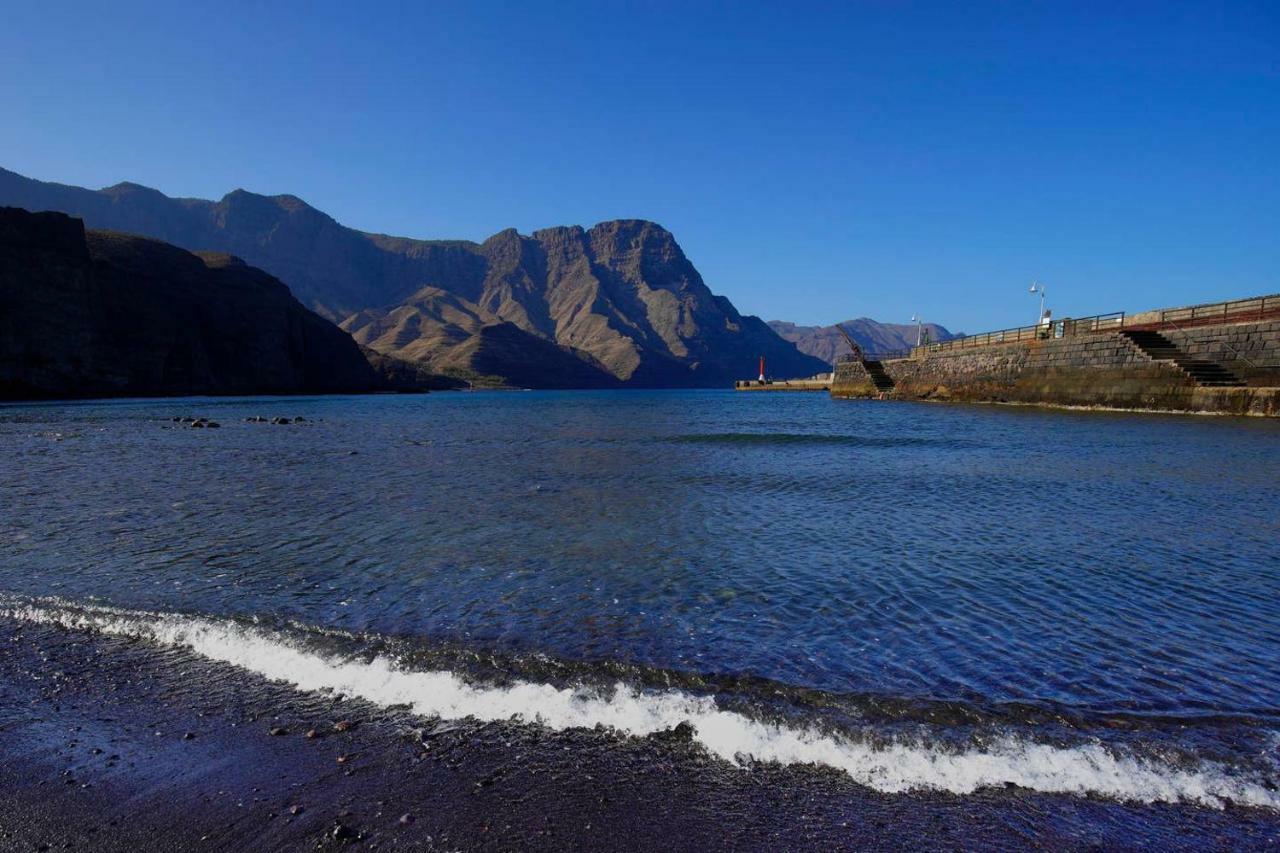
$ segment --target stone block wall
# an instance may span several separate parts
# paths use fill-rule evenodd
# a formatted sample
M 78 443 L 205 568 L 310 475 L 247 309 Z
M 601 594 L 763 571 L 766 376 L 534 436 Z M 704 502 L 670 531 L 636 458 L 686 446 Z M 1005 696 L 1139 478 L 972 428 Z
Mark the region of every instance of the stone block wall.
M 1202 389 L 1172 363 L 1154 361 L 1118 333 L 1101 334 L 934 352 L 919 358 L 884 361 L 885 370 L 895 383 L 894 398 L 1197 411 L 1224 411 L 1261 414 L 1279 414 L 1276 395 L 1248 389 Z M 859 363 L 838 365 L 832 396 L 876 396 L 876 391 Z M 1270 343 L 1258 350 L 1270 358 Z M 1202 327 L 1196 336 L 1208 336 Z
M 1181 349 L 1194 357 L 1215 362 L 1227 368 L 1252 386 L 1280 386 L 1280 318 L 1268 321 L 1188 328 L 1184 331 L 1160 330 L 1162 334 Z
M 877 396 L 878 392 L 871 378 L 859 360 L 836 363 L 831 384 L 831 395 L 838 397 L 870 397 Z

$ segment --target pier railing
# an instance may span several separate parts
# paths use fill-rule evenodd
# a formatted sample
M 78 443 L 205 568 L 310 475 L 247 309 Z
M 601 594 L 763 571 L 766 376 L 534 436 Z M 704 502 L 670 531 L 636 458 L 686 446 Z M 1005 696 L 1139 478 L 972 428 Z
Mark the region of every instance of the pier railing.
M 1234 321 L 1280 317 L 1280 294 L 1223 302 L 1203 304 L 1144 313 L 1134 317 L 1130 327 L 1150 326 L 1154 327 L 1176 325 L 1180 327 L 1195 326 Z
M 845 353 L 836 357 L 835 361 L 837 364 L 858 361 L 880 361 L 898 359 L 910 357 L 912 350 L 911 348 L 898 349 L 880 352 L 863 352 L 860 358 L 855 356 L 851 353 Z
M 1117 331 L 1124 327 L 1125 319 L 1124 311 L 1079 318 L 1069 318 L 1030 326 L 1018 327 L 956 338 L 946 341 L 925 344 L 911 349 L 909 355 L 914 357 L 928 353 L 1043 339 L 1058 338 Z

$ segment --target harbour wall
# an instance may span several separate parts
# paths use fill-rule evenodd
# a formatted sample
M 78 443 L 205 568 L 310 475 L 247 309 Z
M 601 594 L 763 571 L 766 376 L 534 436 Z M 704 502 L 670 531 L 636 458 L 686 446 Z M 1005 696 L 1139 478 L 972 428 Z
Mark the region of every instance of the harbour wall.
M 1245 382 L 1244 387 L 1204 387 L 1170 361 L 1153 359 L 1117 331 L 1053 339 L 1040 339 L 919 353 L 910 358 L 882 361 L 879 365 L 894 384 L 890 392 L 878 390 L 865 364 L 855 361 L 838 364 L 830 391 L 834 397 L 885 397 L 907 399 L 1010 403 L 1245 414 L 1280 416 L 1280 319 L 1161 332 L 1189 356 L 1219 363 Z
M 783 380 L 761 382 L 753 380 L 743 380 L 735 383 L 735 390 L 742 391 L 762 392 L 779 391 L 830 391 L 831 383 L 830 374 L 824 374 L 829 378 L 821 379 L 805 379 Z
M 1215 362 L 1227 368 L 1240 377 L 1251 387 L 1280 387 L 1280 318 L 1268 321 L 1173 330 L 1165 329 L 1160 333 L 1189 355 Z

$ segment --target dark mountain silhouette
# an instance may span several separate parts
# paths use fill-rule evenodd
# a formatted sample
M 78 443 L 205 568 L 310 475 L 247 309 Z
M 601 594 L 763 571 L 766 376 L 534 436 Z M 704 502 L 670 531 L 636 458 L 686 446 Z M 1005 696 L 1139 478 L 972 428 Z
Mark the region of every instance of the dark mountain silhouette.
M 105 231 L 86 231 L 81 221 L 59 213 L 34 213 L 14 208 L 0 208 L 0 399 L 64 397 L 359 392 L 422 384 L 384 378 L 396 365 L 371 366 L 351 337 L 299 303 L 279 280 L 227 254 L 192 253 L 156 240 Z
M 83 218 L 88 226 L 145 234 L 185 248 L 232 253 L 282 279 L 303 303 L 348 329 L 362 343 L 378 351 L 464 374 L 496 374 L 518 384 L 546 387 L 651 386 L 721 386 L 754 373 L 757 357 L 766 356 L 771 374 L 780 377 L 811 375 L 826 366 L 782 339 L 759 318 L 740 315 L 727 298 L 712 294 L 670 233 L 655 223 L 638 220 L 607 221 L 591 228 L 557 227 L 525 236 L 508 229 L 484 241 L 426 241 L 364 233 L 345 227 L 292 195 L 266 197 L 238 189 L 218 201 L 171 198 L 149 188 L 125 183 L 97 191 L 37 181 L 0 169 L 0 202 L 36 210 L 58 210 Z

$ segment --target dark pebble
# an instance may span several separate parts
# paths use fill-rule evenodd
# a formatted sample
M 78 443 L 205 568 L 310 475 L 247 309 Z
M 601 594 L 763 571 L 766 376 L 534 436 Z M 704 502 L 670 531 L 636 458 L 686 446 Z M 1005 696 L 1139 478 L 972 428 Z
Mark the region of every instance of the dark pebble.
M 269 734 L 272 736 L 283 736 L 288 734 L 288 730 L 283 727 L 274 727 L 269 730 Z
M 662 732 L 657 733 L 656 737 L 663 740 L 680 743 L 691 743 L 694 737 L 695 731 L 694 727 L 687 721 L 683 721 L 675 727 Z

